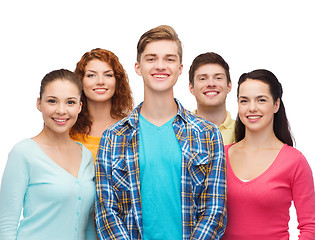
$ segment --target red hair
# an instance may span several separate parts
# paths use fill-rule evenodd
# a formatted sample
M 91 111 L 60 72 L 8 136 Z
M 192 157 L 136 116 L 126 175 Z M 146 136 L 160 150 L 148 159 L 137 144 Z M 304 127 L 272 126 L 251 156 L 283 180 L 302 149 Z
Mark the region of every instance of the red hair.
M 128 78 L 127 74 L 123 67 L 118 58 L 115 54 L 108 50 L 97 48 L 83 54 L 81 59 L 76 66 L 75 72 L 81 81 L 82 81 L 85 74 L 85 69 L 88 62 L 95 59 L 108 63 L 113 69 L 116 81 L 116 87 L 115 92 L 111 100 L 111 108 L 110 113 L 112 117 L 116 119 L 120 119 L 125 117 L 132 111 L 133 107 L 133 100 Z M 91 122 L 87 104 L 87 99 L 83 91 L 81 99 L 83 104 L 82 109 L 79 115 L 77 121 L 70 131 L 70 137 L 75 138 L 76 134 L 81 133 L 88 135 L 91 130 L 92 120 Z

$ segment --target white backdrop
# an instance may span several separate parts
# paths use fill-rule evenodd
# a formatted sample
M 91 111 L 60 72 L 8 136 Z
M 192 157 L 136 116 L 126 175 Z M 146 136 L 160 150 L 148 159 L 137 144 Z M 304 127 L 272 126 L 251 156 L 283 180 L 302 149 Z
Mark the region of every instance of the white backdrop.
M 0 150 L 0 178 L 3 171 L 8 153 L 16 142 L 35 135 L 42 129 L 42 118 L 35 106 L 41 80 L 44 75 L 52 70 L 63 68 L 74 70 L 76 64 L 85 52 L 98 47 L 113 51 L 120 59 L 128 74 L 136 105 L 143 99 L 142 79 L 133 71 L 136 57 L 136 45 L 139 38 L 145 31 L 162 24 L 170 25 L 175 28 L 183 44 L 183 58 L 184 70 L 175 88 L 175 95 L 187 109 L 193 110 L 196 106 L 195 101 L 188 88 L 188 70 L 193 59 L 202 52 L 213 51 L 220 54 L 230 65 L 233 88 L 227 99 L 227 108 L 235 119 L 237 113 L 236 94 L 237 81 L 241 74 L 258 68 L 265 68 L 273 71 L 283 85 L 284 91 L 284 102 L 296 141 L 296 147 L 304 154 L 315 172 L 315 155 L 311 145 L 315 132 L 311 125 L 311 117 L 314 107 L 312 103 L 315 85 L 314 73 L 315 39 L 314 31 L 315 15 L 312 1 L 269 0 L 261 1 L 248 0 L 204 1 L 163 0 L 151 1 L 111 1 L 80 1 L 66 0 L 44 1 L 24 0 L 16 1 L 12 0 L 0 2 L 0 20 L 1 42 L 0 46 L 1 92 L 0 96 L 1 108 L 0 126 L 2 131 Z M 297 239 L 296 230 L 291 230 L 292 239 Z

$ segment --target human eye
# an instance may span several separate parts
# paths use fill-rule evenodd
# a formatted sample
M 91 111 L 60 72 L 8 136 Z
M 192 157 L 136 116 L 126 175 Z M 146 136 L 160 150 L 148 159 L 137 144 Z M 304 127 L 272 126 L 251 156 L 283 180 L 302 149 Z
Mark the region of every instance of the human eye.
M 146 61 L 149 62 L 153 62 L 154 60 L 154 58 L 150 57 L 151 58 L 147 58 Z
M 56 103 L 56 100 L 52 99 L 48 99 L 47 102 L 52 104 Z
M 221 73 L 217 74 L 216 73 L 215 78 L 216 80 L 220 81 L 226 78 L 225 74 Z
M 240 104 L 244 104 L 248 102 L 247 99 L 240 99 L 239 102 Z
M 109 74 L 105 74 L 106 79 L 107 78 L 110 78 L 114 76 L 113 74 L 107 73 Z
M 145 61 L 151 63 L 149 62 L 154 62 L 156 58 L 154 55 L 149 54 L 145 57 Z
M 95 74 L 91 73 L 89 73 L 85 76 L 88 78 L 92 78 L 95 77 Z
M 167 57 L 167 62 L 175 62 L 175 59 L 171 57 L 169 57 L 168 59 Z
M 67 103 L 68 105 L 72 105 L 76 104 L 76 101 L 72 100 L 68 100 Z

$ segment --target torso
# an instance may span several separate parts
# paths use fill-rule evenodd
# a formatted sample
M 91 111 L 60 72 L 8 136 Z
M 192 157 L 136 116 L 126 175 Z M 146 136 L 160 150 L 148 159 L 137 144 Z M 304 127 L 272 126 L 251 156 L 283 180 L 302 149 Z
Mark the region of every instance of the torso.
M 230 154 L 237 155 L 235 145 L 231 145 L 225 146 L 226 159 L 227 163 L 227 183 L 228 193 L 227 202 L 228 214 L 227 227 L 222 240 L 266 240 L 289 240 L 288 223 L 290 219 L 289 210 L 293 201 L 297 213 L 300 226 L 305 226 L 300 229 L 301 239 L 313 239 L 315 235 L 314 226 L 315 200 L 314 185 L 311 170 L 304 156 L 296 149 L 284 144 L 273 161 L 268 161 L 269 165 L 264 165 L 258 173 L 256 168 L 252 167 L 256 171 L 253 175 L 238 173 L 234 172 L 236 163 L 230 164 L 237 159 L 230 160 Z M 275 151 L 265 152 L 266 157 L 273 158 Z M 258 152 L 256 157 L 260 160 L 263 156 L 262 153 Z M 244 155 L 246 159 L 250 155 L 254 158 L 256 158 L 250 151 L 248 155 Z M 249 181 L 243 181 L 246 176 Z M 251 168 L 246 168 L 249 172 Z M 244 169 L 240 167 L 237 169 Z
M 40 239 L 52 239 L 65 240 L 74 239 L 78 240 L 89 239 L 97 239 L 93 229 L 92 214 L 95 196 L 95 186 L 93 181 L 95 174 L 92 154 L 84 147 L 81 144 L 73 142 L 74 145 L 81 145 L 64 155 L 60 154 L 54 154 L 52 148 L 45 152 L 42 146 L 32 139 L 25 139 L 14 146 L 9 155 L 8 162 L 10 166 L 6 170 L 6 176 L 3 181 L 7 187 L 0 193 L 0 239 Z M 71 153 L 78 155 L 77 150 L 81 153 L 81 157 L 80 161 L 75 161 L 81 163 L 76 178 L 62 166 L 57 163 L 69 161 L 67 159 L 62 159 L 56 162 L 56 157 L 64 157 L 76 159 L 78 157 L 70 157 Z M 22 208 L 24 213 L 20 219 Z M 87 228 L 92 229 L 89 234 Z M 1 229 L 4 225 L 7 227 Z
M 37 137 L 32 138 L 40 147 L 45 153 L 51 159 L 57 164 L 77 179 L 82 159 L 82 150 L 81 146 L 76 143 L 72 141 L 65 145 L 61 147 L 59 147 L 55 145 L 49 145 L 45 144 L 43 140 Z

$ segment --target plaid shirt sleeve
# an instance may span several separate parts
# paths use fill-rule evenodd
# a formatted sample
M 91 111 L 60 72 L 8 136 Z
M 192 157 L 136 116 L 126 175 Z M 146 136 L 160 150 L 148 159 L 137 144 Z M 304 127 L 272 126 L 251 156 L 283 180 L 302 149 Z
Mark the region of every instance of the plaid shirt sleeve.
M 200 195 L 194 200 L 197 206 L 196 223 L 191 239 L 221 239 L 224 233 L 227 219 L 226 212 L 227 189 L 226 188 L 226 165 L 224 151 L 224 147 L 221 135 L 217 128 L 213 128 L 213 131 L 207 131 L 201 138 L 202 148 L 207 151 L 210 159 L 209 163 L 203 166 L 200 170 L 205 174 L 205 178 L 204 182 L 201 186 Z M 198 172 L 194 173 L 198 175 Z
M 122 220 L 119 216 L 119 212 L 121 212 L 122 208 L 118 201 L 111 183 L 112 181 L 112 162 L 113 158 L 117 153 L 113 154 L 112 149 L 120 143 L 115 142 L 115 137 L 111 135 L 109 131 L 105 131 L 101 139 L 98 154 L 96 158 L 95 169 L 96 195 L 95 208 L 95 215 L 98 235 L 100 240 L 111 239 L 130 239 L 127 229 Z

